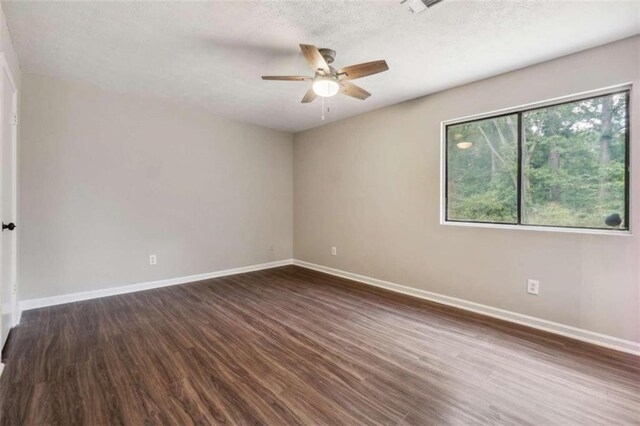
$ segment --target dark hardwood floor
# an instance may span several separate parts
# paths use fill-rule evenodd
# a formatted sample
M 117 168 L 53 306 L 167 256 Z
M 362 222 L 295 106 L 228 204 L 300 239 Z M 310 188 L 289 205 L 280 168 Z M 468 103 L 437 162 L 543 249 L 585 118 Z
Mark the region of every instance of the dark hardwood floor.
M 6 425 L 32 424 L 89 425 L 124 424 L 272 424 L 348 424 L 425 425 L 436 424 L 534 424 L 541 425 L 640 424 L 640 358 L 428 302 L 398 295 L 294 266 L 280 268 L 25 312 L 20 326 L 13 331 L 7 353 L 7 365 L 0 381 L 1 424 Z

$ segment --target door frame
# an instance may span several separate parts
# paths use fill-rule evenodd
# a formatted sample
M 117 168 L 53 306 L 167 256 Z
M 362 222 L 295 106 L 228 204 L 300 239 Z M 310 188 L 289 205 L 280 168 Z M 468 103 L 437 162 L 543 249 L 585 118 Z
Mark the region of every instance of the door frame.
M 12 172 L 12 203 L 11 220 L 17 222 L 17 216 L 18 210 L 17 206 L 18 196 L 18 184 L 17 180 L 18 176 L 17 169 L 18 165 L 17 158 L 17 145 L 18 116 L 17 111 L 18 93 L 18 89 L 4 51 L 0 51 L 0 70 L 6 74 L 12 87 L 12 111 L 11 118 L 9 123 L 1 123 L 0 125 L 4 126 L 8 124 L 11 128 L 11 138 L 12 156 L 11 160 Z M 17 294 L 18 290 L 17 257 L 17 245 L 19 228 L 16 227 L 11 246 L 11 267 L 12 271 L 10 276 L 12 287 L 11 305 L 12 309 L 11 327 L 15 327 L 20 322 L 20 312 L 18 312 Z M 0 198 L 2 195 L 2 188 L 0 185 Z M 2 249 L 0 244 L 0 257 Z M 6 95 L 2 92 L 2 96 Z

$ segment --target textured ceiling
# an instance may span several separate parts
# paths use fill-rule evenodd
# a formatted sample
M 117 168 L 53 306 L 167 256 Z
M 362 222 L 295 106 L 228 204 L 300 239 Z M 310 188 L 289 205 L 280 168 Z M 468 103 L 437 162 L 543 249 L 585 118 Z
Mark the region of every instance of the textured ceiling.
M 323 124 L 319 100 L 306 106 L 299 103 L 310 83 L 261 81 L 262 74 L 311 74 L 297 46 L 306 43 L 337 50 L 336 67 L 385 58 L 391 71 L 359 80 L 359 84 L 374 95 L 363 102 L 339 95 L 331 99 L 331 111 L 325 122 L 343 118 L 620 39 L 640 33 L 640 1 L 581 1 L 447 0 L 419 15 L 412 15 L 396 0 L 385 1 L 155 2 L 40 2 L 18 1 L 2 2 L 24 71 L 85 81 L 107 89 L 175 99 L 199 104 L 222 116 L 288 131 L 298 131 Z

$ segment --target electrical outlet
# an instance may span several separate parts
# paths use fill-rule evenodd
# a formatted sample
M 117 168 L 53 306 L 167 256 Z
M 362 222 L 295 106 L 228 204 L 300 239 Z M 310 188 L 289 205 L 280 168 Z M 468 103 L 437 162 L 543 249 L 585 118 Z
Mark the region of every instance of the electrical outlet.
M 272 243 L 270 246 L 269 244 L 268 251 L 270 252 L 274 252 L 274 246 Z
M 149 255 L 149 265 L 156 265 L 157 263 L 157 255 L 153 254 L 151 255 Z
M 336 247 L 332 247 L 331 250 L 331 254 L 334 256 L 338 255 L 337 254 L 337 249 Z
M 527 293 L 535 295 L 539 295 L 539 285 L 540 285 L 539 281 L 531 279 L 527 279 Z

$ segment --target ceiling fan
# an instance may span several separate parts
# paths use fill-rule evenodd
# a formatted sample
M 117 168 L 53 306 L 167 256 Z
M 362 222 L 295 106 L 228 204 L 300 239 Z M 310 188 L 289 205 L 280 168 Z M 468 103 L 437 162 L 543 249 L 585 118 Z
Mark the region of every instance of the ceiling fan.
M 336 54 L 334 50 L 323 48 L 319 49 L 313 45 L 300 44 L 301 50 L 310 67 L 315 71 L 314 77 L 304 76 L 262 76 L 262 80 L 297 81 L 313 81 L 312 86 L 303 97 L 301 103 L 310 103 L 318 97 L 330 97 L 336 95 L 339 91 L 346 95 L 362 100 L 367 99 L 371 94 L 350 81 L 389 70 L 386 60 L 380 60 L 348 66 L 337 70 L 329 64 L 333 63 Z

